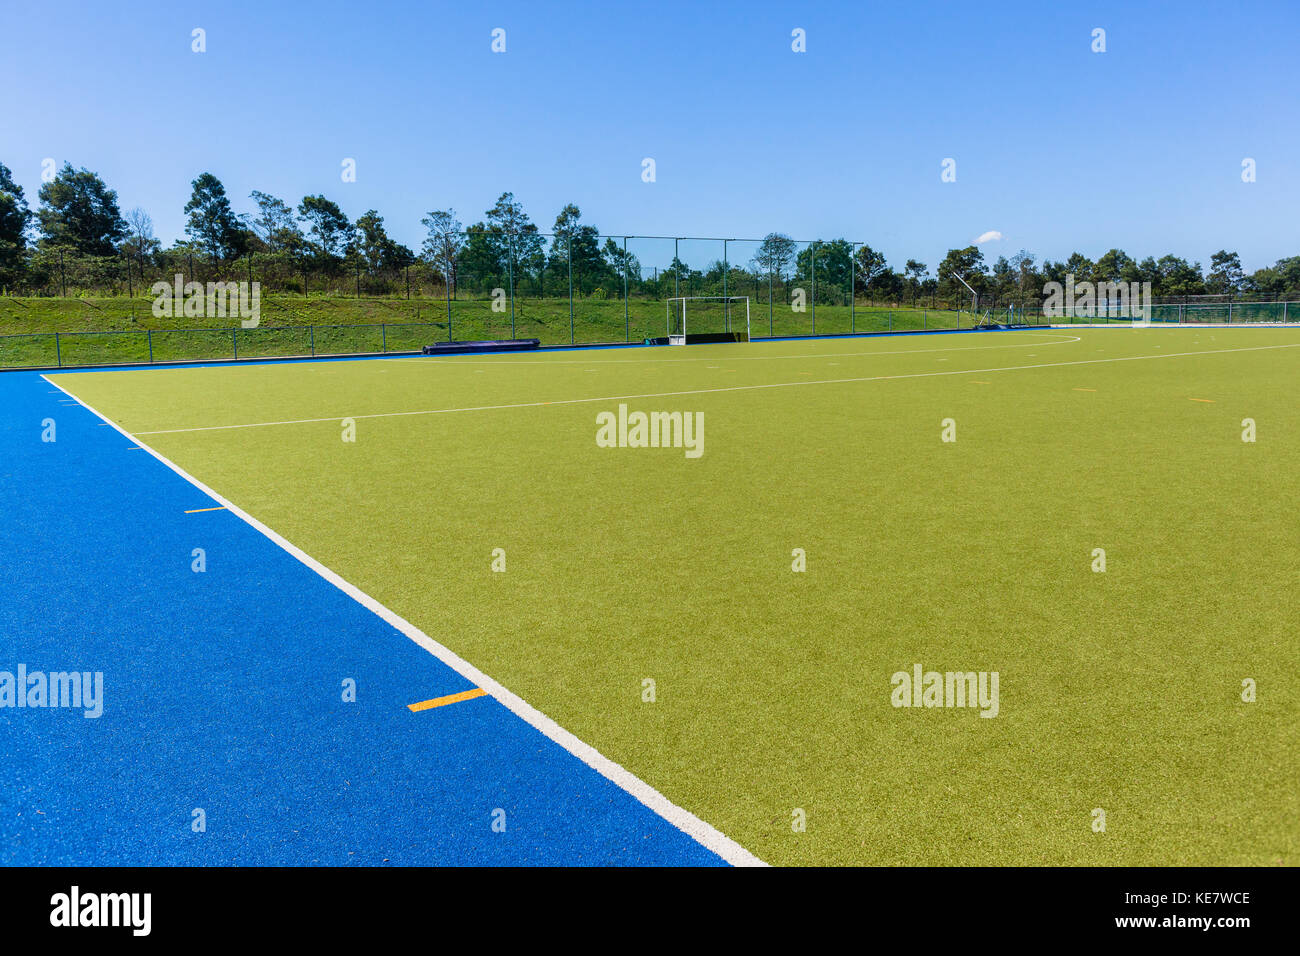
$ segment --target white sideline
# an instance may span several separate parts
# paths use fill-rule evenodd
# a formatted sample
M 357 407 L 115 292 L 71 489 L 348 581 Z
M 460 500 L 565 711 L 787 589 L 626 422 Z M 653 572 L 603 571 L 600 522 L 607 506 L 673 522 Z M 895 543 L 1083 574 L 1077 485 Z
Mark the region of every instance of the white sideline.
M 331 422 L 338 422 L 344 418 L 369 419 L 457 413 L 593 403 L 626 401 L 640 399 L 836 384 L 841 384 L 1027 370 L 1132 361 L 1293 348 L 1300 347 L 1299 343 L 1224 349 L 1209 349 L 1178 353 L 1169 353 L 990 368 L 969 369 L 834 379 L 749 385 L 638 394 L 481 406 L 332 416 L 319 418 L 139 431 L 134 435 L 157 435 Z
M 706 822 L 673 803 L 651 786 L 602 754 L 449 649 L 431 638 L 420 629 L 319 562 L 264 524 L 250 515 L 43 374 L 43 378 L 212 499 L 240 518 L 295 558 L 478 687 L 483 689 L 511 712 L 632 796 L 662 818 L 732 865 L 739 866 L 768 866 L 762 860 Z
M 1013 345 L 979 346 L 920 349 L 886 350 L 769 355 L 728 355 L 724 361 L 765 361 L 789 359 L 808 360 L 836 357 L 924 354 L 942 352 L 964 352 L 1050 346 L 1081 341 L 1076 335 L 1048 341 L 1037 341 Z M 626 364 L 662 364 L 718 361 L 717 357 L 699 358 L 597 359 L 593 357 L 580 360 L 558 360 L 545 357 L 539 360 L 499 359 L 476 360 L 466 356 L 450 355 L 437 357 L 455 359 L 458 365 L 542 366 L 588 364 L 593 361 L 601 365 Z M 428 357 L 416 358 L 391 358 L 391 362 L 422 364 L 429 368 L 433 366 Z M 1018 332 L 1017 337 L 1051 334 L 1035 332 Z

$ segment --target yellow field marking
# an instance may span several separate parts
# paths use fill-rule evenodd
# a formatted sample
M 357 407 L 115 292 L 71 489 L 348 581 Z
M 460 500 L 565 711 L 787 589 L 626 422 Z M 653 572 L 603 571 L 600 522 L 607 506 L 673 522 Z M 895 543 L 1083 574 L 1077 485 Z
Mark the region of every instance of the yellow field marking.
M 1192 398 L 1188 399 L 1195 402 L 1210 403 L 1216 403 L 1215 400 L 1211 400 L 1196 398 Z
M 1071 389 L 1077 391 L 1094 392 L 1098 390 L 1093 388 L 1079 387 Z
M 992 384 L 991 382 L 976 380 L 972 380 L 972 383 L 975 384 L 987 385 Z
M 417 703 L 407 705 L 409 710 L 416 712 L 457 703 L 486 695 L 486 691 L 481 688 L 475 688 L 470 690 Z
M 199 509 L 188 510 L 183 513 L 189 514 L 207 512 L 221 510 L 226 510 L 224 506 L 214 507 Z

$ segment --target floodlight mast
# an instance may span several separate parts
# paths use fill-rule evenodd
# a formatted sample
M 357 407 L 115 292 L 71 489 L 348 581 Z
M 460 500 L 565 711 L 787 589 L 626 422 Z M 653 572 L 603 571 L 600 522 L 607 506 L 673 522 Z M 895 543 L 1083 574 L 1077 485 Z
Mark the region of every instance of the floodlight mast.
M 951 274 L 961 282 L 971 293 L 973 297 L 973 313 L 978 317 L 978 294 L 962 276 L 954 271 Z

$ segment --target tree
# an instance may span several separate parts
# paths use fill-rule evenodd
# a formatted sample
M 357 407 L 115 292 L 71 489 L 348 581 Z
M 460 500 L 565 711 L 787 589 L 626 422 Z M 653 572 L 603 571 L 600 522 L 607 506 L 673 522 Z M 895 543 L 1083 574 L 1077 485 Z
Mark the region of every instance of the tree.
M 868 245 L 864 244 L 857 251 L 855 255 L 855 276 L 857 287 L 865 291 L 870 291 L 874 283 L 878 283 L 879 278 L 888 271 L 888 265 L 885 256 Z
M 494 281 L 504 283 L 517 274 L 520 262 L 527 267 L 540 269 L 543 262 L 543 243 L 536 226 L 529 218 L 520 203 L 507 190 L 486 213 L 486 222 L 477 223 L 470 227 L 468 241 L 462 258 L 472 274 L 483 280 L 490 278 Z
M 1096 267 L 1092 260 L 1080 253 L 1074 252 L 1065 263 L 1066 272 L 1073 275 L 1076 282 L 1089 281 Z
M 610 270 L 620 278 L 626 276 L 629 283 L 635 282 L 640 279 L 641 266 L 637 257 L 634 253 L 625 250 L 612 238 L 607 238 L 603 247 L 602 252 Z
M 27 230 L 33 217 L 24 196 L 22 188 L 13 180 L 11 172 L 4 164 L 0 162 L 0 281 L 9 284 L 17 279 L 23 268 L 27 239 Z
M 979 293 L 985 292 L 987 275 L 982 253 L 977 246 L 973 245 L 960 249 L 950 249 L 938 268 L 938 293 L 951 300 L 963 301 L 970 293 L 956 275 L 960 277 Z
M 242 239 L 240 223 L 234 214 L 223 185 L 213 174 L 205 172 L 192 182 L 192 197 L 183 209 L 188 216 L 186 232 L 194 242 L 214 259 L 223 260 L 241 254 L 245 244 Z
M 1211 267 L 1205 278 L 1205 284 L 1208 291 L 1217 294 L 1229 294 L 1234 295 L 1241 290 L 1245 278 L 1238 254 L 1221 250 L 1211 255 Z
M 126 224 L 119 209 L 116 192 L 108 188 L 97 174 L 84 168 L 76 170 L 67 162 L 54 179 L 42 185 L 38 193 L 41 206 L 37 214 L 44 246 L 69 249 L 81 255 L 96 256 L 112 256 L 115 252 L 115 246 L 126 234 Z
M 128 257 L 137 260 L 142 276 L 146 261 L 158 252 L 161 247 L 160 241 L 154 236 L 152 219 L 144 209 L 136 207 L 126 213 L 128 232 L 127 238 L 122 242 L 122 250 Z
M 351 236 L 351 227 L 348 219 L 337 205 L 322 195 L 304 197 L 297 210 L 300 219 L 308 225 L 312 241 L 308 242 L 314 255 L 327 262 L 338 259 L 346 252 Z
M 752 259 L 756 271 L 762 274 L 769 274 L 784 282 L 787 266 L 795 256 L 797 244 L 792 238 L 782 233 L 772 232 L 764 238 Z
M 1153 284 L 1153 294 L 1171 296 L 1183 296 L 1203 294 L 1205 290 L 1199 263 L 1189 263 L 1186 259 L 1171 255 L 1163 256 L 1155 263 L 1158 275 Z
M 1300 296 L 1300 256 L 1279 259 L 1275 265 L 1258 270 L 1244 280 L 1243 286 L 1245 290 L 1279 298 Z
M 796 257 L 796 277 L 810 281 L 814 278 L 818 287 L 847 290 L 850 282 L 850 276 L 853 271 L 852 260 L 852 245 L 844 238 L 808 244 Z
M 1112 248 L 1098 259 L 1089 278 L 1095 282 L 1122 282 L 1133 281 L 1129 278 L 1136 269 L 1136 264 L 1132 258 L 1122 250 Z
M 913 259 L 908 259 L 905 264 L 904 272 L 905 280 L 914 307 L 918 293 L 921 291 L 929 270 L 925 264 Z
M 463 243 L 462 236 L 463 228 L 453 209 L 430 211 L 421 221 L 429 232 L 422 246 L 422 254 L 431 262 L 437 264 L 443 273 L 444 282 L 449 282 L 452 296 L 456 294 L 457 265 Z
M 250 220 L 250 226 L 269 252 L 296 252 L 300 250 L 304 241 L 291 207 L 278 198 L 255 189 L 250 195 L 257 205 L 259 210 L 258 214 Z
M 565 274 L 571 261 L 575 286 L 589 292 L 610 277 L 608 264 L 601 254 L 599 243 L 599 230 L 595 226 L 582 223 L 580 210 L 575 204 L 567 204 L 557 216 L 554 224 L 550 255 L 550 268 Z
M 389 237 L 383 225 L 384 221 L 375 209 L 370 209 L 355 222 L 355 247 L 357 252 L 369 273 L 374 274 L 381 271 L 390 271 L 403 268 L 415 259 L 410 250 Z

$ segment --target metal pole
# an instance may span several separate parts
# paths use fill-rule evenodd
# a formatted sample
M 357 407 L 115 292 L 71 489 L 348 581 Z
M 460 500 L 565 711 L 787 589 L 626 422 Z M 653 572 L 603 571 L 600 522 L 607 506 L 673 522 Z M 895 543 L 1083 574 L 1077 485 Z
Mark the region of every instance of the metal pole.
M 58 367 L 62 367 L 61 356 L 60 335 L 57 331 L 55 334 L 56 354 L 56 362 Z
M 451 278 L 451 269 L 450 258 L 444 255 L 444 288 L 446 301 L 449 342 L 452 341 L 452 316 L 450 290 Z M 444 253 L 447 244 L 445 235 L 444 237 Z
M 674 264 L 675 286 L 675 297 L 680 297 L 680 277 L 679 245 L 679 241 L 676 237 L 674 240 Z
M 382 323 L 381 325 L 382 351 L 386 353 L 386 324 Z
M 314 358 L 315 353 L 314 340 L 314 325 L 309 326 L 310 340 L 310 346 L 311 354 Z
M 566 238 L 566 254 L 568 262 L 569 304 L 571 339 L 571 345 L 575 343 L 574 338 L 574 312 L 573 289 L 573 282 L 571 244 L 572 235 L 570 233 Z
M 815 318 L 816 292 L 815 276 L 816 268 L 816 249 L 817 241 L 813 240 L 810 248 L 811 258 L 811 292 L 812 312 L 811 316 L 812 326 L 812 334 L 816 334 Z
M 516 336 L 515 329 L 515 315 L 513 285 L 513 245 L 511 241 L 508 245 L 508 278 L 510 309 L 511 327 L 511 337 L 513 340 Z
M 235 329 L 232 329 L 232 338 L 233 358 L 237 360 L 238 358 L 237 337 L 237 333 Z
M 773 271 L 771 261 L 769 261 L 769 337 L 774 337 L 773 300 Z
M 851 269 L 850 294 L 851 320 L 851 333 L 856 335 L 856 317 L 855 313 L 856 287 L 856 264 L 852 244 L 850 244 L 850 265 Z
M 727 273 L 728 269 L 727 248 L 729 240 L 723 239 L 724 245 L 723 268 L 723 286 L 725 331 L 730 333 L 729 307 Z
M 154 355 L 152 343 L 152 330 L 147 330 L 147 337 L 149 353 L 149 360 L 151 364 L 154 362 Z
M 628 296 L 628 268 L 627 245 L 627 237 L 623 237 L 623 283 L 625 319 L 625 342 L 630 342 L 630 322 Z

